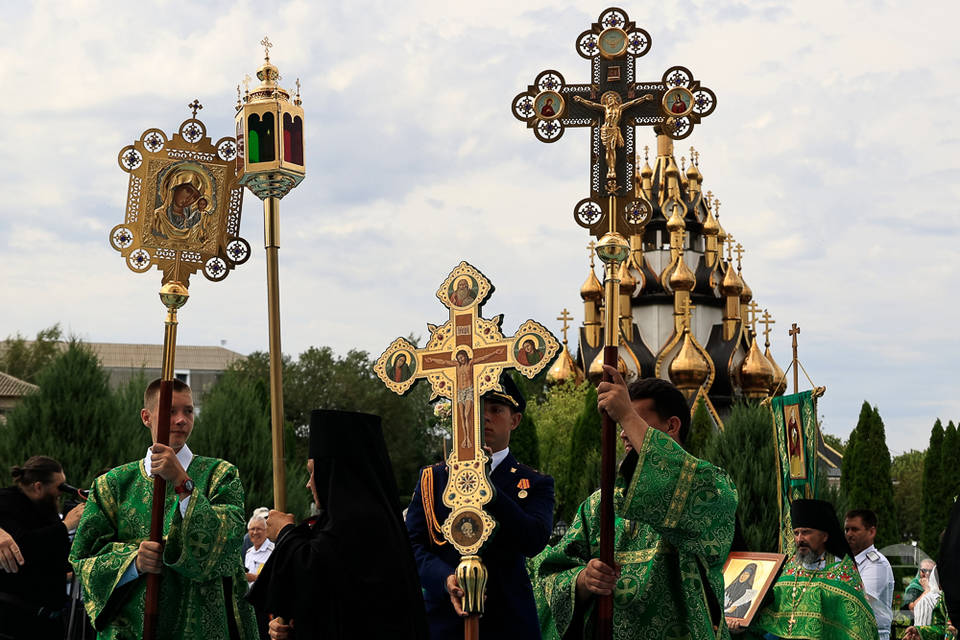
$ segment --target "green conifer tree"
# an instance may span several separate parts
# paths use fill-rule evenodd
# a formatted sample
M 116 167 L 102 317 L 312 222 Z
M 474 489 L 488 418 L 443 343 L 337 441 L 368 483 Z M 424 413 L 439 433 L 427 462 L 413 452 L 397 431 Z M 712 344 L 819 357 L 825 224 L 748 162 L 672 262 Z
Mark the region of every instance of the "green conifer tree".
M 557 508 L 559 516 L 570 523 L 581 502 L 597 489 L 600 481 L 601 417 L 597 409 L 598 394 L 595 387 L 589 384 L 584 398 L 583 407 L 575 422 L 571 438 L 570 457 L 570 464 L 564 484 L 564 502 Z
M 923 479 L 923 512 L 922 531 L 920 543 L 921 549 L 932 556 L 936 556 L 939 548 L 939 536 L 944 525 L 943 510 L 944 496 L 944 482 L 941 470 L 944 432 L 941 421 L 937 419 L 932 429 L 926 456 L 924 460 Z
M 739 403 L 733 406 L 731 413 L 724 422 L 724 430 L 713 438 L 707 448 L 704 458 L 729 473 L 737 489 L 739 498 L 737 514 L 748 548 L 753 551 L 778 552 L 779 508 L 776 474 L 777 466 L 770 410 L 762 406 Z
M 960 473 L 955 473 L 960 466 L 960 427 L 954 425 L 954 421 L 950 421 L 945 431 L 941 455 L 941 463 L 942 477 L 944 484 L 944 497 L 947 505 L 953 505 L 953 499 L 960 493 Z M 944 509 L 944 528 L 948 519 L 949 506 Z
M 710 416 L 705 403 L 701 397 L 697 402 L 696 408 L 692 416 L 689 433 L 685 444 L 685 448 L 691 455 L 702 458 L 708 446 L 710 441 L 716 432 L 713 421 Z
M 522 418 L 517 428 L 512 432 L 509 445 L 511 453 L 522 463 L 534 468 L 538 469 L 540 464 L 539 445 L 536 427 L 531 417 L 525 413 Z
M 38 391 L 29 395 L 7 415 L 6 424 L 0 425 L 0 469 L 5 476 L 12 465 L 21 464 L 33 455 L 46 455 L 58 460 L 63 466 L 68 482 L 79 487 L 88 487 L 99 470 L 129 461 L 125 452 L 128 447 L 131 433 L 142 435 L 143 427 L 138 418 L 133 416 L 130 430 L 118 434 L 118 402 L 108 383 L 108 378 L 95 355 L 87 346 L 73 339 L 63 352 L 55 356 L 37 374 Z
M 883 423 L 878 411 L 865 401 L 862 406 L 858 423 L 851 435 L 843 460 L 842 475 L 842 490 L 845 495 L 846 509 L 871 509 L 878 515 L 878 529 L 875 545 L 880 548 L 900 541 L 898 523 L 894 506 L 890 456 L 887 448 Z

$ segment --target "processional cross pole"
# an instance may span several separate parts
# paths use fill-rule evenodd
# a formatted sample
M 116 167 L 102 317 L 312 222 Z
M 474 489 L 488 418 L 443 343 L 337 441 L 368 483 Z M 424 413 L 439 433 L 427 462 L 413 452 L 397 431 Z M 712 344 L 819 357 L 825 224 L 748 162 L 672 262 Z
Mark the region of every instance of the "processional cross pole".
M 264 202 L 264 243 L 266 256 L 271 408 L 271 420 L 274 504 L 275 510 L 286 511 L 286 484 L 284 467 L 282 361 L 279 290 L 279 201 L 305 178 L 303 138 L 304 115 L 298 87 L 293 100 L 290 91 L 279 86 L 280 70 L 269 61 L 269 50 L 273 45 L 266 36 L 259 44 L 264 45 L 265 60 L 256 74 L 261 83 L 259 87 L 246 92 L 237 106 L 236 127 L 239 150 L 236 161 L 238 181 Z
M 494 490 L 489 478 L 489 458 L 483 450 L 482 410 L 479 405 L 480 399 L 488 391 L 503 391 L 499 382 L 500 373 L 512 367 L 530 379 L 549 365 L 559 351 L 559 343 L 547 328 L 532 320 L 525 321 L 514 336 L 504 337 L 501 331 L 502 315 L 487 320 L 480 315 L 480 307 L 494 290 L 491 283 L 478 269 L 463 261 L 445 278 L 435 295 L 449 310 L 449 319 L 440 326 L 428 324 L 431 335 L 426 346 L 420 349 L 402 337 L 394 340 L 377 360 L 373 370 L 388 388 L 401 395 L 407 393 L 418 379 L 426 378 L 432 386 L 431 401 L 442 396 L 453 402 L 452 450 L 447 459 L 449 474 L 442 501 L 452 511 L 441 526 L 442 535 L 462 556 L 456 573 L 460 587 L 464 590 L 463 609 L 470 614 L 465 622 L 465 638 L 477 639 L 479 615 L 484 612 L 484 593 L 487 573 L 481 559 L 483 547 L 495 529 L 497 523 L 483 508 L 493 497 Z
M 211 281 L 222 281 L 231 270 L 249 258 L 250 246 L 239 234 L 242 199 L 242 190 L 235 173 L 236 141 L 228 136 L 213 144 L 206 134 L 206 126 L 194 116 L 203 106 L 196 100 L 188 106 L 193 113 L 170 138 L 159 128 L 147 129 L 136 142 L 121 149 L 118 159 L 121 169 L 130 174 L 124 221 L 110 229 L 110 246 L 119 251 L 132 271 L 142 274 L 155 265 L 163 272 L 159 296 L 166 309 L 157 423 L 157 443 L 168 445 L 178 319 L 177 312 L 189 299 L 189 276 L 199 270 Z M 155 639 L 159 620 L 159 593 L 161 573 L 147 576 L 143 638 L 149 640 Z M 159 475 L 154 477 L 151 516 L 150 541 L 162 542 L 167 483 Z
M 527 88 L 512 100 L 512 112 L 540 140 L 551 144 L 560 138 L 567 127 L 589 127 L 591 131 L 590 158 L 590 195 L 574 205 L 574 219 L 600 240 L 595 250 L 605 265 L 604 364 L 616 368 L 620 341 L 618 284 L 619 266 L 631 252 L 623 233 L 640 234 L 653 212 L 652 205 L 634 183 L 636 147 L 635 126 L 653 126 L 656 132 L 677 140 L 688 137 L 696 124 L 715 110 L 716 95 L 697 81 L 689 69 L 679 66 L 668 68 L 659 81 L 636 81 L 635 60 L 650 51 L 651 35 L 634 23 L 620 8 L 609 8 L 601 13 L 598 20 L 576 38 L 576 50 L 580 56 L 591 61 L 590 83 L 568 85 L 559 71 L 543 70 Z M 601 443 L 600 559 L 612 567 L 614 563 L 613 506 L 616 424 L 604 413 Z M 598 597 L 598 638 L 612 638 L 613 596 Z M 685 207 L 679 201 L 661 203 L 666 211 L 674 204 Z

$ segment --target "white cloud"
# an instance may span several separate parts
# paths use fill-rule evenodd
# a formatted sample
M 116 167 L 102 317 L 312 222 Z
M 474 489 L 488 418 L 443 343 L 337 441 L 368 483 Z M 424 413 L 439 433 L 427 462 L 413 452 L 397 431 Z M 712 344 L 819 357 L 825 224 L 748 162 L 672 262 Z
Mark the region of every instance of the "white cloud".
M 509 114 L 509 101 L 543 69 L 557 68 L 569 82 L 583 82 L 590 66 L 573 51 L 574 38 L 596 18 L 601 5 L 586 2 L 394 3 L 275 3 L 265 21 L 262 4 L 145 2 L 47 2 L 20 5 L 4 18 L 8 30 L 0 46 L 0 83 L 17 91 L 6 103 L 0 178 L 0 296 L 6 301 L 0 334 L 32 333 L 59 320 L 89 340 L 160 341 L 163 311 L 156 297 L 159 276 L 129 274 L 104 236 L 122 217 L 126 177 L 116 165 L 116 153 L 148 127 L 176 128 L 194 96 L 206 105 L 200 114 L 215 139 L 231 133 L 236 84 L 257 69 L 264 32 L 276 43 L 271 53 L 288 86 L 301 77 L 307 118 L 308 178 L 282 203 L 281 278 L 285 348 L 293 353 L 315 344 L 378 351 L 392 339 L 443 319 L 432 293 L 450 268 L 465 257 L 486 272 L 498 287 L 487 312 L 505 313 L 507 330 L 530 317 L 551 321 L 564 306 L 578 316 L 588 237 L 572 220 L 571 207 L 587 193 L 587 130 L 569 130 L 557 144 L 542 145 Z M 707 185 L 723 202 L 721 222 L 747 247 L 743 270 L 759 302 L 778 318 L 773 348 L 782 367 L 788 363 L 786 327 L 801 323 L 801 357 L 816 382 L 829 388 L 821 406 L 829 431 L 847 435 L 864 399 L 879 404 L 893 450 L 924 446 L 935 416 L 957 419 L 954 319 L 960 310 L 954 295 L 960 227 L 960 136 L 952 115 L 960 104 L 953 25 L 960 14 L 955 4 L 712 2 L 699 0 L 626 8 L 653 36 L 652 52 L 637 63 L 640 77 L 658 78 L 669 65 L 683 64 L 718 94 L 718 108 L 677 151 L 696 145 Z M 191 301 L 181 314 L 181 343 L 227 345 L 243 352 L 267 347 L 260 202 L 248 195 L 242 231 L 256 251 L 250 261 L 217 285 L 194 276 Z M 645 131 L 639 143 L 655 144 Z

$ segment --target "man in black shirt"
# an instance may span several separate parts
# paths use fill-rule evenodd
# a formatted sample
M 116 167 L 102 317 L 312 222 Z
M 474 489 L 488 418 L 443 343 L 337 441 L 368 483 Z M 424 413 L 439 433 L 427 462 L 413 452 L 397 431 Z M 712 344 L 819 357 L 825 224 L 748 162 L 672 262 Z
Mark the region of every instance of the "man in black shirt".
M 60 640 L 63 636 L 63 625 L 60 616 L 66 600 L 66 573 L 70 570 L 67 561 L 70 545 L 68 531 L 76 528 L 83 511 L 82 503 L 73 509 L 61 520 L 58 512 L 59 486 L 66 481 L 60 462 L 48 457 L 35 455 L 23 465 L 11 468 L 15 485 L 0 490 L 0 528 L 12 538 L 24 561 L 12 567 L 4 562 L 4 570 L 0 574 L 0 639 Z

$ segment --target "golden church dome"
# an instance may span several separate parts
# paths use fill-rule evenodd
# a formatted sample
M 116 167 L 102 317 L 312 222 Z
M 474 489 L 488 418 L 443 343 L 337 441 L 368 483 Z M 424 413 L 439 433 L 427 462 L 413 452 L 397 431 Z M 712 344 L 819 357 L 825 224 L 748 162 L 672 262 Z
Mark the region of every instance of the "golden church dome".
M 580 291 L 581 298 L 586 301 L 589 300 L 600 301 L 603 297 L 603 288 L 593 268 L 590 268 L 588 275 L 583 285 L 581 286 Z
M 640 172 L 640 176 L 642 180 L 646 181 L 652 179 L 653 171 L 646 159 L 644 165 Z
M 595 385 L 599 384 L 602 380 L 603 372 L 603 356 L 604 350 L 601 349 L 591 363 L 589 367 L 587 375 L 590 381 Z M 618 355 L 617 368 L 619 373 L 623 376 L 624 380 L 629 382 L 630 374 L 625 362 L 622 357 Z
M 672 290 L 677 291 L 690 291 L 696 286 L 696 279 L 694 274 L 687 265 L 683 257 L 683 252 L 681 251 L 677 262 L 677 266 L 673 271 L 669 278 L 669 284 Z
M 739 273 L 738 274 L 738 278 L 742 284 L 742 289 L 740 295 L 740 300 L 741 304 L 748 304 L 753 298 L 752 290 Z
M 773 380 L 771 384 L 771 388 L 770 395 L 775 396 L 779 396 L 783 395 L 786 389 L 786 381 L 784 372 L 778 365 L 772 356 L 772 355 L 768 346 L 764 353 L 764 357 L 770 364 L 773 370 Z
M 565 344 L 558 357 L 547 373 L 547 382 L 553 384 L 564 382 L 572 379 L 577 385 L 583 381 L 583 374 L 576 365 Z
M 739 296 L 743 289 L 743 281 L 740 279 L 732 265 L 728 263 L 725 275 L 721 284 L 721 292 L 727 296 Z
M 683 219 L 680 215 L 680 207 L 674 204 L 672 213 L 666 224 L 667 229 L 671 232 L 679 232 L 685 230 L 685 223 Z
M 740 382 L 743 394 L 749 398 L 755 399 L 767 397 L 773 382 L 774 372 L 773 368 L 758 348 L 758 343 L 755 338 L 740 369 Z
M 668 370 L 669 376 L 674 385 L 682 391 L 696 390 L 705 382 L 710 373 L 710 368 L 703 356 L 694 346 L 689 330 L 685 328 L 683 341 L 680 351 L 670 364 Z
M 713 215 L 711 210 L 707 207 L 707 215 L 702 228 L 703 234 L 706 236 L 718 236 L 720 232 L 720 226 L 716 219 Z

